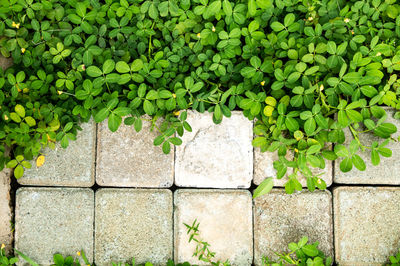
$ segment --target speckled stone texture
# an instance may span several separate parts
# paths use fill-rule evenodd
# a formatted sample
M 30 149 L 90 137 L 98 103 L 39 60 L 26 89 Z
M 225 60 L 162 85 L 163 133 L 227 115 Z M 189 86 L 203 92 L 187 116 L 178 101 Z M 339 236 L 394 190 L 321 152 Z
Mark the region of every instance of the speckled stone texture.
M 10 184 L 11 170 L 7 169 L 0 171 L 0 245 L 5 243 L 6 247 L 5 249 L 8 254 L 10 252 L 13 238 L 12 227 L 11 228 L 12 212 L 10 198 Z
M 11 66 L 12 64 L 12 59 L 10 58 L 6 58 L 1 55 L 0 56 L 0 68 L 2 68 L 4 70 Z
M 96 183 L 102 186 L 131 187 L 157 187 L 166 188 L 172 186 L 174 177 L 174 153 L 173 148 L 169 155 L 163 154 L 160 147 L 154 146 L 153 141 L 158 135 L 156 128 L 150 133 L 151 121 L 145 121 L 150 118 L 145 115 L 143 122 L 143 129 L 138 133 L 134 130 L 133 126 L 127 126 L 123 124 L 119 127 L 118 131 L 113 133 L 108 129 L 107 120 L 98 125 L 97 148 L 97 158 Z
M 381 265 L 388 262 L 389 256 L 396 254 L 400 246 L 400 187 L 340 187 L 334 189 L 333 195 L 334 199 L 335 247 L 335 252 L 336 262 L 340 265 Z
M 93 249 L 94 241 L 93 237 L 94 211 L 94 194 L 92 190 L 79 188 L 21 188 L 16 191 L 15 230 L 15 248 L 34 260 L 40 265 L 51 265 L 53 261 L 53 254 L 60 253 L 65 256 L 70 255 L 76 255 L 77 251 L 84 250 L 89 261 L 93 262 Z M 21 260 L 19 266 L 25 263 Z
M 232 116 L 229 118 L 224 117 L 222 123 L 218 125 L 213 124 L 211 113 L 200 113 L 193 111 L 189 111 L 187 121 L 192 126 L 193 132 L 185 132 L 182 145 L 176 148 L 175 177 L 175 185 L 183 187 L 235 188 L 248 188 L 251 183 L 253 172 L 252 123 L 240 112 L 232 112 Z
M 280 179 L 276 179 L 276 171 L 273 166 L 274 161 L 278 160 L 278 156 L 277 152 L 261 152 L 259 148 L 254 148 L 254 178 L 253 180 L 254 184 L 258 185 L 265 179 L 270 177 L 274 177 L 274 187 L 284 187 L 286 182 L 288 181 L 288 176 L 293 173 L 293 168 L 289 168 L 285 176 Z M 323 179 L 326 183 L 328 187 L 332 185 L 332 176 L 333 172 L 332 165 L 332 161 L 325 160 L 325 169 L 315 168 L 311 168 L 312 172 L 316 175 L 322 174 L 319 177 Z M 297 175 L 299 176 L 298 180 L 299 180 L 303 187 L 307 187 L 307 180 L 301 175 Z M 288 152 L 286 157 L 289 161 L 293 159 L 293 154 Z
M 387 184 L 396 185 L 400 185 L 400 175 L 398 174 L 400 170 L 400 164 L 398 163 L 400 160 L 400 144 L 395 142 L 391 141 L 386 147 L 392 150 L 392 157 L 387 158 L 380 155 L 381 160 L 379 165 L 377 166 L 372 165 L 370 150 L 366 150 L 365 152 L 359 151 L 358 153 L 364 160 L 366 164 L 366 171 L 360 171 L 353 166 L 353 168 L 350 172 L 344 173 L 339 170 L 341 159 L 335 160 L 335 170 L 334 182 L 344 184 L 374 184 L 383 185 Z M 400 134 L 400 121 L 393 117 L 395 110 L 390 108 L 385 108 L 388 116 L 385 122 L 393 123 L 398 128 L 398 132 L 392 135 L 396 140 Z M 368 146 L 374 141 L 383 142 L 383 139 L 375 136 L 371 133 L 365 133 L 360 135 L 360 142 Z M 348 146 L 353 138 L 351 132 L 348 130 L 344 130 L 346 139 L 344 144 Z
M 200 233 L 200 238 L 210 244 L 210 250 L 216 253 L 215 260 L 219 260 L 224 261 L 228 258 L 232 265 L 241 265 L 239 266 L 251 265 L 253 257 L 252 216 L 252 201 L 250 191 L 230 190 L 193 190 L 184 189 L 175 191 L 174 198 L 174 242 L 175 240 L 174 250 L 175 262 L 182 262 L 187 261 L 193 264 L 206 265 L 205 263 L 192 256 L 195 249 L 195 242 L 188 244 L 189 236 L 187 233 L 187 229 L 183 223 L 192 224 L 195 219 L 200 223 L 199 229 Z
M 270 193 L 254 199 L 254 259 L 255 265 L 262 265 L 262 257 L 267 256 L 273 259 L 278 259 L 274 252 L 289 252 L 287 245 L 291 242 L 298 242 L 304 236 L 308 236 L 311 242 L 319 241 L 319 248 L 328 255 L 333 256 L 333 237 L 332 214 L 332 198 L 329 191 L 316 191 L 311 193 L 307 191 L 296 193 L 289 195 L 282 189 L 273 189 Z
M 95 240 L 95 261 L 96 265 L 111 265 L 111 262 L 130 262 L 134 256 L 136 263 L 143 263 L 150 261 L 157 265 L 165 265 L 168 259 L 172 259 L 173 245 L 173 229 L 172 220 L 173 214 L 172 205 L 172 191 L 164 189 L 101 189 L 96 192 L 96 217 Z
M 83 187 L 89 187 L 93 186 L 95 182 L 94 173 L 96 127 L 95 122 L 91 121 L 88 123 L 81 123 L 82 131 L 78 132 L 76 141 L 70 141 L 68 147 L 64 150 L 58 142 L 55 149 L 46 148 L 43 155 L 45 156 L 45 162 L 43 166 L 37 168 L 35 160 L 31 162 L 32 168 L 30 169 L 26 169 L 23 177 L 17 180 L 21 185 L 50 186 L 60 186 Z

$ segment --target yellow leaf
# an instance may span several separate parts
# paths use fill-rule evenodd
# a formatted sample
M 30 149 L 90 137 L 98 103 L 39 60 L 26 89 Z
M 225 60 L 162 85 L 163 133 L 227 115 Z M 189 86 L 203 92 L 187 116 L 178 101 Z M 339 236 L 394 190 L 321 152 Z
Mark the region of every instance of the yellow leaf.
M 36 163 L 37 167 L 39 167 L 43 166 L 43 165 L 45 161 L 45 156 L 41 155 L 37 158 Z
M 277 102 L 276 99 L 270 96 L 269 96 L 265 99 L 265 103 L 271 106 L 275 107 Z
M 268 117 L 272 116 L 273 110 L 274 112 L 274 107 L 270 106 L 266 106 L 264 109 L 264 114 Z

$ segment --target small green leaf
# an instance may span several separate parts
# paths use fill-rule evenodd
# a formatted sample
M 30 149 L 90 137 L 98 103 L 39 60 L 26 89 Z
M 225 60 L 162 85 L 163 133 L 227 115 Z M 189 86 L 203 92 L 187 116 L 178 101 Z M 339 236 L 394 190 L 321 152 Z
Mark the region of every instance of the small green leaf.
M 253 197 L 254 198 L 256 198 L 260 196 L 264 195 L 268 193 L 272 190 L 274 184 L 273 179 L 274 178 L 268 178 L 264 180 L 263 180 L 258 187 L 254 190 Z

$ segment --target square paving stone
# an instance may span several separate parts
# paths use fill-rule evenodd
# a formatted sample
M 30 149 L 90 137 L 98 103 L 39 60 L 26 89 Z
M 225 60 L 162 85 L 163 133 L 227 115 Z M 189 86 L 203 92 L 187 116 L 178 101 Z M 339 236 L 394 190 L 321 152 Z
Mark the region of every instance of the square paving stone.
M 187 261 L 193 264 L 200 265 L 208 265 L 192 256 L 196 246 L 194 242 L 188 243 L 189 237 L 185 223 L 191 225 L 196 218 L 200 224 L 199 229 L 201 241 L 209 242 L 211 251 L 216 253 L 215 260 L 219 260 L 223 262 L 228 259 L 232 265 L 251 265 L 253 257 L 252 204 L 251 195 L 249 191 L 232 190 L 192 190 L 182 189 L 176 191 L 174 195 L 174 233 L 175 237 L 174 254 L 176 262 L 183 262 Z
M 387 184 L 396 185 L 400 185 L 400 175 L 398 174 L 400 170 L 400 164 L 397 163 L 400 161 L 400 145 L 398 142 L 390 141 L 386 147 L 392 150 L 392 156 L 388 158 L 381 156 L 380 164 L 377 166 L 372 165 L 371 160 L 370 150 L 367 149 L 365 152 L 360 151 L 357 153 L 366 162 L 366 171 L 360 171 L 353 166 L 352 170 L 346 173 L 340 172 L 340 163 L 343 159 L 337 159 L 335 162 L 335 169 L 334 182 L 344 184 L 379 184 L 383 185 Z M 392 135 L 396 140 L 400 134 L 400 121 L 393 117 L 395 110 L 390 108 L 385 108 L 388 116 L 385 122 L 393 123 L 398 128 L 398 132 Z M 365 133 L 360 135 L 360 142 L 369 147 L 373 141 L 383 142 L 383 139 L 375 136 L 371 133 Z M 348 146 L 353 138 L 351 132 L 348 130 L 344 130 L 346 140 L 344 144 Z
M 150 261 L 157 265 L 165 265 L 168 259 L 172 259 L 173 245 L 173 231 L 172 218 L 173 214 L 172 205 L 172 191 L 164 189 L 100 189 L 96 194 L 96 215 L 95 238 L 95 259 L 96 265 L 111 265 L 111 262 L 130 262 L 134 257 L 137 263 L 143 263 Z
M 232 116 L 229 118 L 224 117 L 222 123 L 217 125 L 212 122 L 212 113 L 201 113 L 189 111 L 187 121 L 192 126 L 193 132 L 185 132 L 182 145 L 176 147 L 175 178 L 175 185 L 183 187 L 199 187 L 222 188 L 248 188 L 251 183 L 253 172 L 252 122 L 245 117 L 241 112 L 232 111 Z
M 90 122 L 81 124 L 82 130 L 78 132 L 77 139 L 69 142 L 69 146 L 65 149 L 61 147 L 58 142 L 55 149 L 46 148 L 43 155 L 45 156 L 45 162 L 43 166 L 37 167 L 35 161 L 31 161 L 32 169 L 26 169 L 23 177 L 17 180 L 21 185 L 48 186 L 60 186 L 83 187 L 90 187 L 94 185 L 95 181 L 94 173 L 95 151 L 96 127 L 95 122 L 91 121 Z
M 336 260 L 339 265 L 381 265 L 388 262 L 389 256 L 395 255 L 400 247 L 400 187 L 340 187 L 334 189 L 333 195 L 334 199 L 334 206 L 335 246 Z
M 261 152 L 259 148 L 254 148 L 254 184 L 258 185 L 265 179 L 270 177 L 274 177 L 274 187 L 284 187 L 286 182 L 288 181 L 288 176 L 293 173 L 293 168 L 289 168 L 286 174 L 283 178 L 279 179 L 276 178 L 276 171 L 273 166 L 273 162 L 279 159 L 277 152 Z M 334 162 L 325 159 L 325 169 L 315 168 L 311 168 L 312 172 L 317 175 L 326 182 L 327 186 L 328 187 L 332 185 L 332 177 L 333 171 L 332 167 Z M 303 187 L 307 187 L 307 180 L 302 175 L 298 175 L 298 179 Z M 293 153 L 288 152 L 286 157 L 289 161 L 293 159 Z
M 5 249 L 8 254 L 10 252 L 12 245 L 13 236 L 11 224 L 12 218 L 12 214 L 10 194 L 10 185 L 11 171 L 6 168 L 0 172 L 0 245 L 5 243 L 6 247 Z
M 40 265 L 51 265 L 53 262 L 53 255 L 59 253 L 65 256 L 76 256 L 77 251 L 84 250 L 89 261 L 93 262 L 93 251 L 94 241 L 93 237 L 94 223 L 94 194 L 92 190 L 81 188 L 34 188 L 21 188 L 17 190 L 16 195 L 15 226 L 15 248 L 31 258 Z M 21 260 L 19 266 L 25 263 Z
M 135 131 L 133 126 L 129 126 L 122 124 L 116 132 L 112 132 L 108 129 L 107 120 L 98 125 L 96 183 L 102 186 L 131 187 L 159 187 L 164 188 L 171 187 L 173 183 L 174 173 L 174 149 L 167 155 L 164 154 L 159 146 L 154 146 L 153 141 L 158 135 L 156 129 L 150 132 L 151 122 L 146 120 L 150 118 L 145 115 L 143 122 L 143 129 L 138 133 Z
M 333 256 L 333 237 L 332 214 L 332 198 L 329 191 L 301 192 L 289 195 L 282 189 L 274 189 L 269 193 L 254 200 L 254 258 L 255 265 L 262 265 L 262 257 L 266 256 L 274 260 L 278 258 L 274 252 L 289 252 L 287 245 L 291 242 L 298 242 L 303 236 L 307 236 L 312 243 L 316 241 L 320 243 L 318 247 L 328 256 Z

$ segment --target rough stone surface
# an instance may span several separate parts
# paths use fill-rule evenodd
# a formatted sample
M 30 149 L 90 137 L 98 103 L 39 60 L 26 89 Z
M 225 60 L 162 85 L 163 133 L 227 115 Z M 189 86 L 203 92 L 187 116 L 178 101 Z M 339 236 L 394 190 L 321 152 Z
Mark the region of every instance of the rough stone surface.
M 340 187 L 334 189 L 333 196 L 334 196 L 335 238 L 335 246 L 336 260 L 339 265 L 381 265 L 388 261 L 389 256 L 396 254 L 400 246 L 400 188 L 378 187 Z
M 80 124 L 83 130 L 78 132 L 76 141 L 70 141 L 69 146 L 65 149 L 62 148 L 59 143 L 56 144 L 56 148 L 53 150 L 46 148 L 44 152 L 45 160 L 45 164 L 38 168 L 35 161 L 31 161 L 32 167 L 31 169 L 26 169 L 23 177 L 17 180 L 21 185 L 52 186 L 90 187 L 95 184 L 94 177 L 95 143 L 96 135 L 95 129 L 96 127 L 95 123 L 91 121 L 92 122 Z
M 13 64 L 11 59 L 10 58 L 6 58 L 1 55 L 0 56 L 0 68 L 2 68 L 4 70 L 11 66 Z
M 84 250 L 90 262 L 93 262 L 93 248 L 94 242 L 93 238 L 94 210 L 94 195 L 93 191 L 89 189 L 73 188 L 21 188 L 16 191 L 15 230 L 15 248 L 34 260 L 40 265 L 51 265 L 53 261 L 53 255 L 57 253 L 63 254 L 64 256 L 71 255 L 75 256 L 77 251 Z M 18 265 L 23 264 L 22 259 Z
M 134 130 L 133 126 L 127 126 L 122 123 L 117 132 L 112 132 L 108 129 L 107 120 L 99 125 L 98 129 L 96 182 L 102 186 L 133 187 L 169 187 L 173 185 L 174 171 L 174 154 L 173 150 L 167 155 L 163 154 L 160 148 L 153 145 L 154 138 L 158 136 L 156 130 L 150 132 L 151 122 L 144 120 L 142 130 L 138 133 Z M 148 117 L 143 118 L 148 120 Z
M 205 263 L 201 262 L 196 258 L 192 256 L 195 249 L 195 243 L 188 243 L 189 238 L 186 226 L 182 223 L 192 224 L 195 219 L 200 223 L 199 229 L 200 233 L 200 238 L 210 244 L 210 250 L 217 253 L 215 259 L 223 261 L 227 259 L 234 265 L 251 265 L 252 261 L 253 253 L 252 222 L 252 201 L 250 191 L 230 190 L 191 190 L 183 189 L 175 191 L 174 198 L 174 220 L 175 250 L 174 254 L 176 262 L 182 262 L 187 261 L 193 264 L 206 265 Z
M 319 241 L 319 248 L 327 254 L 333 257 L 333 237 L 332 214 L 332 198 L 329 191 L 320 191 L 310 192 L 306 191 L 289 195 L 282 189 L 274 189 L 270 193 L 254 199 L 254 259 L 255 265 L 261 265 L 263 255 L 273 259 L 278 259 L 274 252 L 289 252 L 287 245 L 291 242 L 298 242 L 304 236 L 308 236 L 311 242 Z
M 185 132 L 182 145 L 176 148 L 175 177 L 175 185 L 183 187 L 201 187 L 224 188 L 248 188 L 251 182 L 253 173 L 252 124 L 241 112 L 232 112 L 232 118 L 224 118 L 221 124 L 215 125 L 212 120 L 212 114 L 208 113 L 203 114 L 191 111 L 188 114 L 187 122 L 192 126 L 193 132 Z
M 254 149 L 254 178 L 253 180 L 254 184 L 258 185 L 265 179 L 270 177 L 274 177 L 274 185 L 277 187 L 284 187 L 286 182 L 288 181 L 288 176 L 293 173 L 293 168 L 288 168 L 287 174 L 281 179 L 276 179 L 276 171 L 273 166 L 274 161 L 278 160 L 278 156 L 277 152 L 261 152 L 259 148 Z M 332 176 L 333 172 L 332 165 L 332 161 L 325 160 L 325 169 L 311 168 L 312 172 L 317 175 L 322 174 L 320 177 L 325 181 L 328 187 L 332 185 Z M 301 175 L 299 175 L 299 181 L 303 187 L 307 187 L 307 180 Z M 293 154 L 288 155 L 286 158 L 290 160 L 293 158 Z
M 350 172 L 344 173 L 340 171 L 340 165 L 341 159 L 335 160 L 335 169 L 334 182 L 344 184 L 385 184 L 400 185 L 400 175 L 398 174 L 400 170 L 400 164 L 397 163 L 400 161 L 400 147 L 399 143 L 391 141 L 386 147 L 392 150 L 392 157 L 387 158 L 380 155 L 381 160 L 379 165 L 377 166 L 372 165 L 370 152 L 368 149 L 364 152 L 359 151 L 358 153 L 364 160 L 366 164 L 366 171 L 358 171 L 354 166 Z M 393 109 L 385 108 L 388 115 L 386 122 L 392 123 L 396 125 L 398 129 L 398 132 L 392 135 L 396 140 L 400 133 L 400 121 L 395 119 L 393 116 L 395 112 Z M 368 146 L 374 141 L 383 142 L 383 139 L 375 136 L 371 133 L 360 134 L 360 141 Z M 348 130 L 344 130 L 346 139 L 345 145 L 349 145 L 353 138 L 351 132 Z
M 172 259 L 173 242 L 172 207 L 172 195 L 171 191 L 163 189 L 102 189 L 96 192 L 96 213 L 95 246 L 95 261 L 96 265 L 111 265 L 112 261 L 130 262 L 134 256 L 137 263 L 142 263 L 149 261 L 157 265 L 165 265 L 168 259 Z
M 6 250 L 7 254 L 11 249 L 12 242 L 13 236 L 11 225 L 12 217 L 12 212 L 10 198 L 10 183 L 11 171 L 7 168 L 0 172 L 0 244 L 6 244 Z

